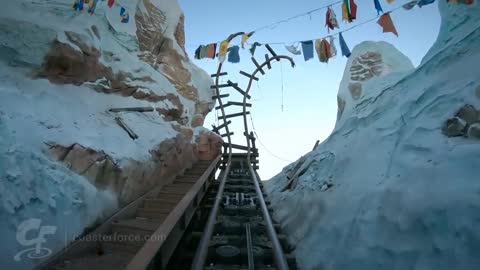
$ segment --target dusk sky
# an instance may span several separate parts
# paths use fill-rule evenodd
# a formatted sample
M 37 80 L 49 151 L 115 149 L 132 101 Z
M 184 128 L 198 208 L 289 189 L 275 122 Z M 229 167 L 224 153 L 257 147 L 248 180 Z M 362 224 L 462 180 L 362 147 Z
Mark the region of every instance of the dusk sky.
M 251 91 L 253 107 L 251 111 L 254 124 L 259 139 L 260 163 L 259 173 L 263 180 L 267 180 L 279 172 L 284 167 L 312 149 L 316 141 L 326 139 L 334 127 L 337 111 L 337 103 L 336 98 L 340 81 L 343 75 L 347 59 L 340 54 L 330 60 L 328 64 L 320 63 L 317 57 L 305 62 L 302 55 L 294 57 L 280 44 L 273 44 L 273 48 L 277 53 L 292 56 L 297 64 L 293 70 L 288 63 L 274 63 L 273 68 L 254 85 Z M 206 44 L 223 40 L 231 33 L 242 31 L 248 32 L 258 28 L 320 7 L 339 2 L 335 0 L 316 1 L 312 0 L 297 1 L 257 0 L 232 1 L 218 0 L 198 1 L 180 0 L 180 4 L 185 14 L 186 50 L 192 60 L 195 49 L 201 44 Z M 399 34 L 399 38 L 391 33 L 384 33 L 375 20 L 342 33 L 351 50 L 358 44 L 365 40 L 389 42 L 410 58 L 414 65 L 418 66 L 424 56 L 436 39 L 440 25 L 440 18 L 437 3 L 408 11 L 401 8 L 392 12 L 391 16 Z M 326 9 L 256 32 L 248 42 L 293 44 L 297 41 L 317 39 L 329 35 L 325 26 L 325 17 Z M 358 9 L 357 20 L 350 24 L 341 21 L 341 4 L 331 6 L 337 15 L 341 30 L 375 18 L 377 13 L 375 9 L 373 0 L 357 0 Z M 246 86 L 247 78 L 237 73 L 241 70 L 252 73 L 254 66 L 250 60 L 250 54 L 246 48 L 240 52 L 241 62 L 236 64 L 226 62 L 224 70 L 229 72 L 228 79 Z M 193 61 L 210 74 L 216 71 L 218 60 L 202 59 Z M 383 10 L 387 12 L 408 2 L 396 0 L 390 5 L 384 0 L 380 0 Z M 206 119 L 205 126 L 210 127 L 216 123 L 214 111 Z M 255 55 L 260 60 L 267 51 L 264 47 L 259 47 Z M 244 144 L 244 137 L 235 133 L 234 142 Z M 237 38 L 229 45 L 239 45 L 241 38 Z M 232 130 L 241 132 L 241 126 L 234 126 Z M 232 108 L 229 113 L 240 111 L 240 108 Z M 223 90 L 234 96 L 232 90 Z M 341 52 L 337 37 L 337 50 Z M 240 95 L 235 99 L 240 101 Z

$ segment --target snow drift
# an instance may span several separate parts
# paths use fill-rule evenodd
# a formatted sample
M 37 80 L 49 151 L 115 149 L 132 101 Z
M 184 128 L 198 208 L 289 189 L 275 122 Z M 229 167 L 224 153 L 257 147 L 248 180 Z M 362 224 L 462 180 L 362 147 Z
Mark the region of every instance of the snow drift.
M 467 104 L 480 109 L 479 91 L 480 87 L 480 4 L 477 0 L 473 5 L 452 5 L 438 0 L 442 18 L 442 24 L 438 39 L 418 68 L 412 69 L 408 60 L 392 47 L 385 51 L 386 44 L 364 43 L 357 46 L 349 60 L 339 92 L 339 114 L 336 126 L 331 136 L 314 150 L 289 166 L 268 182 L 267 186 L 277 218 L 289 233 L 296 247 L 297 260 L 301 269 L 463 269 L 477 269 L 480 264 L 478 253 L 480 246 L 480 184 L 480 140 L 467 137 L 446 137 L 442 131 L 446 121 Z M 368 79 L 361 81 L 361 87 L 352 85 L 351 77 L 358 79 L 358 69 L 362 73 L 372 72 Z M 355 61 L 371 62 L 371 67 L 351 69 Z M 384 73 L 390 62 L 393 66 L 388 74 Z M 361 59 L 365 52 L 370 52 L 368 59 Z M 381 64 L 377 59 L 392 59 Z M 479 114 L 476 121 L 480 122 Z
M 0 11 L 0 235 L 2 239 L 0 261 L 3 269 L 30 269 L 45 257 L 36 259 L 23 257 L 17 262 L 13 257 L 19 252 L 31 247 L 20 243 L 16 237 L 19 224 L 34 217 L 42 220 L 41 226 L 56 226 L 54 235 L 46 235 L 43 247 L 55 252 L 69 243 L 87 227 L 103 220 L 119 208 L 157 185 L 167 184 L 173 177 L 198 159 L 209 158 L 216 155 L 207 153 L 217 149 L 208 145 L 217 145 L 220 139 L 206 132 L 202 127 L 204 118 L 213 107 L 210 76 L 190 62 L 184 50 L 183 14 L 176 1 L 156 0 L 117 0 L 112 8 L 108 8 L 106 1 L 99 1 L 94 14 L 72 10 L 72 0 L 3 1 Z M 150 112 L 110 112 L 111 108 L 128 108 L 145 107 Z M 130 14 L 130 23 L 122 23 L 120 17 L 120 5 Z M 118 123 L 123 123 L 139 137 L 134 140 Z M 198 140 L 202 141 L 202 149 L 196 149 Z

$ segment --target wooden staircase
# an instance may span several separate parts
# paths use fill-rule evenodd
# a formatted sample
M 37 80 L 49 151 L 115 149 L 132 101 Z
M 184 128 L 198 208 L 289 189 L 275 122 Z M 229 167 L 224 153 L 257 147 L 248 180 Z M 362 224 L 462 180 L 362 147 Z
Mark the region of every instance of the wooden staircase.
M 94 245 L 90 245 L 90 248 L 68 254 L 68 253 L 53 260 L 45 266 L 38 269 L 70 270 L 101 270 L 116 270 L 125 268 L 136 254 L 146 242 L 164 222 L 169 214 L 176 210 L 175 208 L 201 176 L 208 170 L 212 170 L 212 161 L 198 161 L 192 168 L 187 170 L 184 174 L 179 176 L 171 183 L 162 187 L 155 197 L 146 197 L 142 199 L 133 216 L 119 219 L 113 219 L 109 224 L 110 230 L 110 234 L 100 235 L 101 239 L 97 240 Z M 163 241 L 166 239 L 154 239 L 154 241 Z

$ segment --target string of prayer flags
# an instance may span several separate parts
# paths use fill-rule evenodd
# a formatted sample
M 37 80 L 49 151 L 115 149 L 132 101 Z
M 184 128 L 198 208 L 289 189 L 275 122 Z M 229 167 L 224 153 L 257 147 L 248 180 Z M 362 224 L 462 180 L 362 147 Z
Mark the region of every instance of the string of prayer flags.
M 375 9 L 377 10 L 377 15 L 381 14 L 380 13 L 380 12 L 383 13 L 383 10 L 379 1 L 380 0 L 374 0 Z
M 225 40 L 220 43 L 220 45 L 218 54 L 219 60 L 222 64 L 225 60 L 226 56 L 228 50 L 229 42 L 228 40 Z
M 326 15 L 326 25 L 329 33 L 330 30 L 334 30 L 334 28 L 339 28 L 338 22 L 336 18 L 336 15 L 331 7 L 328 7 Z
M 254 56 L 256 49 L 258 46 L 261 46 L 261 44 L 257 42 L 254 42 L 254 43 L 249 50 L 252 56 Z
M 93 15 L 95 11 L 97 4 L 99 0 L 90 0 L 89 2 L 89 6 L 88 13 L 89 13 Z
M 357 10 L 357 6 L 354 0 L 343 0 L 342 7 L 342 19 L 350 23 L 354 21 L 356 18 Z
M 410 10 L 417 5 L 418 1 L 419 0 L 412 0 L 412 1 L 403 5 L 403 8 L 406 10 Z
M 304 60 L 307 61 L 313 58 L 314 55 L 313 50 L 313 41 L 311 40 L 307 41 L 303 41 L 301 42 L 303 54 L 304 56 Z
M 121 18 L 121 22 L 124 23 L 128 23 L 129 21 L 129 14 L 124 7 L 121 7 L 120 14 Z
M 115 0 L 108 0 L 108 3 L 107 4 L 109 8 L 112 8 L 113 4 L 114 6 Z
M 295 55 L 301 55 L 301 52 L 298 47 L 299 47 L 298 43 L 295 47 L 295 45 L 285 45 L 285 48 L 291 53 Z
M 233 63 L 238 63 L 240 62 L 239 47 L 240 46 L 233 46 L 229 48 L 228 49 L 228 62 Z
M 324 63 L 328 63 L 328 60 L 332 57 L 331 48 L 329 42 L 325 39 L 321 39 L 323 40 L 316 40 L 315 43 L 315 49 L 316 49 L 319 60 Z
M 417 4 L 420 8 L 423 6 L 431 4 L 435 2 L 435 0 L 419 0 Z
M 351 56 L 351 53 L 349 48 L 345 41 L 341 32 L 339 34 L 339 40 L 342 53 L 342 55 L 348 58 Z
M 387 12 L 381 16 L 377 22 L 383 29 L 383 33 L 385 33 L 390 32 L 394 34 L 398 37 L 398 33 L 394 25 L 390 15 L 390 12 Z

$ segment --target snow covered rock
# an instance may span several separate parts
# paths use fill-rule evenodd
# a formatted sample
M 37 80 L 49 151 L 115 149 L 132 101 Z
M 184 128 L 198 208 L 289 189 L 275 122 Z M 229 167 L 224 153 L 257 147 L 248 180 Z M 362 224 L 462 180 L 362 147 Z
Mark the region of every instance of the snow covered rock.
M 467 136 L 470 138 L 480 139 L 480 121 L 469 126 L 469 128 L 467 132 Z
M 19 262 L 13 259 L 18 252 L 28 248 L 16 240 L 18 225 L 30 218 L 40 218 L 43 225 L 56 226 L 56 234 L 48 236 L 44 246 L 54 253 L 69 243 L 87 227 L 97 224 L 124 205 L 156 186 L 166 184 L 198 159 L 209 159 L 218 154 L 218 141 L 207 141 L 208 154 L 197 148 L 198 137 L 211 136 L 202 126 L 204 118 L 213 107 L 210 76 L 192 63 L 185 52 L 184 16 L 177 2 L 169 0 L 117 0 L 112 8 L 107 7 L 107 1 L 99 1 L 94 14 L 72 9 L 72 0 L 37 1 L 19 0 L 2 2 L 0 18 L 0 233 L 3 243 L 0 247 L 0 260 L 4 269 L 30 269 L 40 261 L 23 258 Z M 122 6 L 131 15 L 128 23 L 121 23 L 120 10 Z M 140 111 L 110 111 L 111 109 L 136 108 Z
M 389 75 L 393 79 L 387 80 L 391 83 L 395 83 L 395 77 L 400 78 L 407 72 L 413 71 L 414 67 L 410 60 L 393 46 L 385 42 L 379 42 L 365 41 L 355 47 L 347 63 L 338 94 L 338 116 L 337 123 L 341 123 L 341 119 L 347 117 L 354 112 L 355 106 L 371 98 L 376 97 L 385 85 L 380 85 L 376 89 L 373 84 L 385 76 Z M 345 113 L 346 117 L 342 117 Z
M 375 76 L 363 85 L 361 95 L 355 86 L 351 92 L 348 87 L 350 80 L 343 80 L 339 92 L 339 103 L 346 105 L 332 134 L 313 151 L 305 155 L 305 163 L 311 161 L 307 169 L 299 175 L 293 187 L 288 177 L 302 159 L 288 166 L 265 185 L 275 211 L 275 217 L 282 225 L 296 246 L 296 257 L 300 269 L 340 269 L 344 270 L 383 269 L 451 269 L 474 270 L 480 265 L 480 259 L 477 255 L 480 245 L 480 184 L 478 180 L 480 159 L 480 145 L 477 140 L 463 137 L 448 138 L 441 133 L 446 120 L 453 116 L 467 103 L 479 109 L 480 101 L 476 96 L 480 82 L 480 71 L 477 66 L 480 61 L 480 1 L 470 5 L 448 4 L 444 1 L 437 1 L 442 15 L 442 25 L 438 40 L 416 69 L 395 74 L 389 74 L 379 78 Z M 470 127 L 470 134 L 476 134 L 478 127 L 476 123 Z M 325 190 L 325 183 L 332 183 L 331 187 Z M 345 75 L 350 77 L 349 66 Z M 369 69 L 376 74 L 375 67 Z

